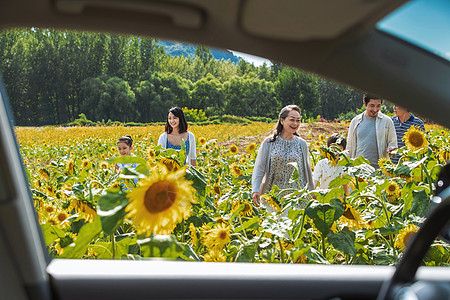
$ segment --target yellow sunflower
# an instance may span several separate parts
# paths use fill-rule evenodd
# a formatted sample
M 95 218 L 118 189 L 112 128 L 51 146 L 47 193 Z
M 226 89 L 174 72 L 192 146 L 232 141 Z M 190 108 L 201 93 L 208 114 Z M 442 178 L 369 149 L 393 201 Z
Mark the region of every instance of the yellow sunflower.
M 243 173 L 243 172 L 239 166 L 238 164 L 234 163 L 230 166 L 231 172 L 232 173 L 234 177 L 238 177 L 242 175 Z
M 115 182 L 111 184 L 110 189 L 120 189 L 120 183 L 116 182 Z
M 247 146 L 246 150 L 247 152 L 252 153 L 255 151 L 256 147 L 256 143 L 251 143 Z
M 154 161 L 156 157 L 156 154 L 154 150 L 155 149 L 149 148 L 147 152 L 147 156 L 149 160 Z
M 161 157 L 160 160 L 161 163 L 166 167 L 168 171 L 172 171 L 175 172 L 180 169 L 180 166 L 177 161 L 174 160 L 169 158 L 163 157 Z
M 69 216 L 70 215 L 66 212 L 68 211 L 60 210 L 56 212 L 55 215 L 56 220 L 60 223 L 57 224 L 63 227 L 66 227 L 70 225 L 70 223 L 69 222 L 65 222 Z
M 196 228 L 193 223 L 190 223 L 189 227 L 191 239 L 193 245 L 196 246 L 198 241 L 197 231 Z
M 100 164 L 100 168 L 103 169 L 107 169 L 108 167 L 108 163 L 104 161 L 103 160 Z
M 216 145 L 218 145 L 216 140 L 213 140 L 210 145 L 215 148 L 218 146 Z
M 281 211 L 281 207 L 279 205 L 270 195 L 264 194 L 259 197 L 263 198 L 275 211 Z
M 46 209 L 44 209 L 47 214 L 51 214 L 51 213 L 55 212 L 55 208 L 51 205 L 49 205 L 44 208 Z
M 385 190 L 388 195 L 391 196 L 400 196 L 400 188 L 397 182 L 395 181 L 391 181 L 388 186 L 387 186 Z
M 399 175 L 399 177 L 403 179 L 407 182 L 411 182 L 412 180 L 412 176 L 403 174 Z
M 77 199 L 73 199 L 69 207 L 69 211 L 73 209 L 74 209 L 76 213 L 77 213 L 88 222 L 90 223 L 94 220 L 97 215 L 97 213 L 95 209 L 85 202 Z
M 439 157 L 441 161 L 445 163 L 450 160 L 450 151 L 447 150 L 447 149 L 443 149 L 439 151 Z
M 213 192 L 216 194 L 220 197 L 222 195 L 221 190 L 221 189 L 218 183 L 214 184 L 213 188 Z
M 215 219 L 216 223 L 219 223 L 227 225 L 229 224 L 224 218 L 220 217 L 216 217 Z M 208 229 L 206 230 L 208 230 L 212 229 L 210 228 Z
M 70 175 L 72 175 L 74 171 L 74 164 L 73 159 L 72 161 L 71 159 L 67 161 L 66 164 L 66 172 Z
M 222 223 L 219 223 L 205 235 L 203 237 L 203 242 L 208 249 L 212 249 L 219 250 L 223 249 L 224 246 L 230 242 L 231 238 L 230 231 L 230 227 Z
M 419 128 L 415 126 L 411 126 L 405 134 L 403 138 L 404 141 L 407 148 L 412 151 L 418 151 L 422 153 L 426 152 L 427 150 L 428 144 L 428 140 L 427 140 L 425 135 Z
M 233 212 L 237 210 L 242 205 L 244 205 L 244 207 L 242 211 L 241 210 L 240 215 L 245 216 L 251 216 L 253 213 L 253 208 L 251 204 L 247 202 L 239 201 L 235 201 L 232 206 L 232 207 L 231 211 Z
M 364 219 L 362 219 L 361 214 L 354 208 L 349 204 L 345 203 L 344 206 L 344 213 L 340 218 L 339 220 L 343 223 L 347 224 L 348 228 L 351 230 L 356 230 L 366 227 Z
M 239 150 L 237 146 L 234 144 L 232 144 L 229 148 L 229 152 L 232 154 L 237 154 Z
M 322 134 L 320 134 L 319 136 L 319 140 L 322 144 L 325 140 L 325 136 Z
M 321 146 L 320 148 L 320 152 L 323 157 L 328 159 L 330 162 L 332 167 L 333 166 L 337 166 L 337 164 L 336 160 L 337 156 L 331 149 L 324 146 Z
M 387 176 L 392 177 L 395 169 L 395 166 L 394 166 L 389 158 L 383 157 L 378 160 L 378 165 L 381 171 Z
M 418 230 L 419 229 L 416 225 L 412 224 L 411 224 L 400 230 L 400 231 L 396 238 L 394 245 L 397 249 L 404 250 L 407 246 L 411 239 Z
M 224 255 L 222 250 L 217 250 L 215 249 L 210 251 L 204 255 L 204 261 L 207 262 L 226 262 L 226 258 Z
M 50 174 L 48 170 L 44 169 L 40 169 L 39 171 L 39 175 L 43 180 L 48 181 L 50 177 Z
M 192 182 L 188 181 L 184 178 L 185 172 L 185 167 L 175 172 L 170 172 L 164 167 L 158 165 L 151 171 L 151 177 L 145 178 L 138 182 L 138 187 L 134 188 L 126 197 L 130 200 L 130 204 L 126 208 L 129 217 L 133 219 L 133 223 L 137 226 L 139 232 L 143 232 L 159 234 L 170 234 L 178 223 L 189 217 L 191 204 L 196 202 L 194 195 L 195 190 L 191 186 Z
M 82 164 L 81 164 L 83 169 L 86 169 L 90 168 L 91 164 L 90 165 L 90 160 L 86 158 L 82 160 Z
M 307 258 L 305 254 L 303 254 L 299 256 L 294 262 L 294 263 L 298 263 L 303 264 L 307 263 Z
M 198 140 L 200 145 L 204 145 L 207 141 L 206 138 L 202 137 L 201 136 Z

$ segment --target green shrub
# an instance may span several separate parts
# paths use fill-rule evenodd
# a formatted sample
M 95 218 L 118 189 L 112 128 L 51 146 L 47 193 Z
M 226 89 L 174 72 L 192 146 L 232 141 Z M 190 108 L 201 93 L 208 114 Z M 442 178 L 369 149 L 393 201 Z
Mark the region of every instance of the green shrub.
M 247 117 L 249 120 L 257 122 L 262 122 L 270 124 L 270 123 L 275 122 L 277 121 L 275 120 L 270 119 L 272 118 L 264 117 L 256 117 L 252 116 L 254 117 Z
M 197 123 L 198 122 L 207 121 L 208 119 L 204 111 L 200 109 L 189 109 L 185 107 L 182 109 L 188 122 L 193 122 Z

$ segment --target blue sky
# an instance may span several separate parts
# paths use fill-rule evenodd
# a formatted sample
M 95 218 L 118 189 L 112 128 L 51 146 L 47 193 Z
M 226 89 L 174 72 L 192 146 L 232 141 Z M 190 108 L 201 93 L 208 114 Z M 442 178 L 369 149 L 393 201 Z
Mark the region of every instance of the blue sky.
M 408 3 L 387 17 L 378 24 L 378 28 L 392 33 L 408 41 L 416 44 L 450 60 L 450 0 L 415 0 Z

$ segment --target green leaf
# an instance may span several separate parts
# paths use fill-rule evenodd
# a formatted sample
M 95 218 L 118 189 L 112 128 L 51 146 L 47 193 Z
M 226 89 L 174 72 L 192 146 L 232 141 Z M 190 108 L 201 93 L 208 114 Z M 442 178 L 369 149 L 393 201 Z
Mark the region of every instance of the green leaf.
M 142 240 L 138 240 L 138 243 L 141 247 L 141 252 L 143 257 L 162 257 L 166 258 L 175 259 L 183 255 L 185 248 L 182 244 L 179 243 L 173 235 L 156 235 L 152 234 L 151 237 Z
M 97 242 L 91 246 L 90 244 L 90 248 L 97 253 L 99 259 L 113 259 L 113 251 L 112 247 L 113 243 L 109 242 Z M 114 258 L 116 259 L 120 258 L 127 257 L 129 251 L 129 247 L 136 244 L 136 240 L 131 238 L 127 238 L 115 243 L 115 254 Z
M 239 226 L 234 229 L 235 232 L 239 232 L 243 230 L 256 229 L 260 228 L 259 227 L 259 218 L 257 217 L 253 217 L 253 218 L 247 221 L 243 222 L 243 226 Z M 245 207 L 244 203 L 243 206 Z
M 100 197 L 97 208 L 97 212 L 101 220 L 102 228 L 106 235 L 113 233 L 118 226 L 122 223 L 123 219 L 126 215 L 125 209 L 129 202 L 127 198 L 125 193 L 121 192 L 115 193 L 108 190 L 105 194 Z
M 183 245 L 185 249 L 183 253 L 180 256 L 182 259 L 190 261 L 200 261 L 199 257 L 197 255 L 194 250 L 193 250 L 189 244 L 185 244 Z
M 419 216 L 424 216 L 428 211 L 430 207 L 431 200 L 426 191 L 424 190 L 420 190 L 418 191 L 413 191 L 413 200 L 411 208 L 411 213 L 413 213 Z
M 133 156 L 129 155 L 125 155 L 112 159 L 106 160 L 110 163 L 120 163 L 129 164 L 133 164 L 136 166 L 133 168 L 138 174 L 136 175 L 142 174 L 146 176 L 150 175 L 149 174 L 149 169 L 146 160 L 140 157 Z M 126 168 L 129 170 L 132 168 Z M 134 172 L 130 174 L 136 174 Z
M 287 233 L 292 227 L 292 222 L 290 219 L 286 218 L 282 218 L 278 221 L 270 219 L 267 219 L 263 221 L 262 226 L 264 231 L 272 234 L 283 239 L 284 239 Z
M 100 217 L 96 217 L 92 223 L 88 223 L 83 226 L 79 232 L 74 244 L 68 246 L 68 247 L 64 248 L 64 252 L 61 256 L 62 258 L 66 258 L 79 259 L 83 257 L 86 252 L 88 246 L 93 240 L 102 230 L 101 225 Z
M 188 180 L 193 182 L 192 187 L 196 189 L 197 193 L 200 195 L 204 195 L 207 183 L 207 181 L 206 176 L 199 171 L 195 168 L 186 168 L 186 173 L 185 178 Z
M 403 225 L 401 224 L 394 224 L 392 225 L 391 225 L 379 228 L 380 232 L 381 235 L 386 236 L 394 234 L 397 234 L 403 227 Z
M 256 249 L 255 245 L 245 245 L 247 246 L 242 246 L 239 250 L 236 256 L 236 262 L 253 262 L 256 254 Z
M 355 247 L 355 243 L 356 235 L 353 231 L 350 231 L 346 226 L 343 230 L 337 233 L 330 232 L 327 236 L 329 242 L 337 249 L 348 255 L 353 255 L 353 256 L 357 254 L 357 251 Z
M 49 223 L 46 223 L 41 225 L 41 227 L 45 243 L 48 246 L 52 243 L 57 239 L 65 236 L 65 231 Z
M 294 170 L 289 181 L 290 183 L 293 182 L 298 182 L 300 174 L 299 176 L 299 170 L 297 162 L 291 162 L 289 163 L 288 164 L 288 165 L 292 165 L 294 168 Z
M 330 203 L 331 199 L 337 198 L 344 195 L 344 191 L 342 187 L 338 187 L 340 188 L 334 188 L 328 191 L 329 192 L 325 195 L 324 200 L 325 203 Z
M 330 264 L 329 263 L 325 257 L 318 251 L 315 248 L 311 247 L 310 250 L 305 253 L 305 255 L 310 263 L 326 264 Z
M 349 174 L 344 174 L 344 175 L 337 177 L 330 182 L 329 184 L 329 188 L 339 187 L 343 185 L 347 184 L 352 181 L 352 176 L 348 175 Z
M 312 219 L 315 225 L 324 237 L 329 233 L 330 233 L 330 229 L 332 225 L 344 212 L 344 207 L 341 201 L 336 199 L 332 199 L 329 203 L 322 204 L 317 201 L 315 201 L 306 209 L 306 213 L 308 217 Z

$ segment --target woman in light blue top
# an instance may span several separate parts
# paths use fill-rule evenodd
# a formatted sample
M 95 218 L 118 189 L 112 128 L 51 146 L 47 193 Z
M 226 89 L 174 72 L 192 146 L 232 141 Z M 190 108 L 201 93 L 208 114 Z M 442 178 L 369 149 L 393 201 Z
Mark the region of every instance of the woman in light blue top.
M 301 122 L 301 112 L 299 107 L 295 105 L 288 105 L 281 110 L 274 135 L 267 138 L 262 142 L 257 155 L 252 176 L 252 197 L 256 205 L 259 206 L 261 194 L 267 194 L 275 184 L 281 189 L 293 188 L 294 189 L 303 189 L 306 185 L 309 191 L 314 189 L 311 167 L 308 148 L 306 141 L 299 137 L 297 131 Z M 291 176 L 295 169 L 294 164 L 298 165 L 299 175 L 299 181 L 291 181 Z M 267 207 L 267 203 L 262 204 Z M 260 201 L 264 202 L 263 197 Z
M 191 166 L 196 166 L 196 146 L 195 137 L 193 133 L 187 131 L 188 125 L 184 114 L 181 108 L 177 107 L 172 107 L 169 111 L 164 133 L 160 135 L 159 139 L 158 144 L 159 145 L 166 149 L 174 149 L 178 151 L 181 150 L 181 144 L 183 140 L 185 142 L 186 150 L 186 154 L 187 158 L 185 163 Z

